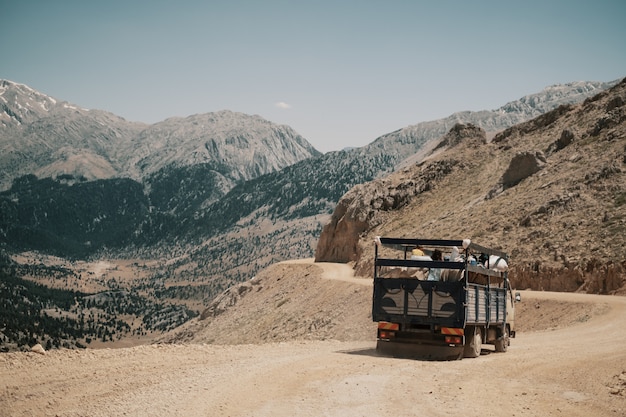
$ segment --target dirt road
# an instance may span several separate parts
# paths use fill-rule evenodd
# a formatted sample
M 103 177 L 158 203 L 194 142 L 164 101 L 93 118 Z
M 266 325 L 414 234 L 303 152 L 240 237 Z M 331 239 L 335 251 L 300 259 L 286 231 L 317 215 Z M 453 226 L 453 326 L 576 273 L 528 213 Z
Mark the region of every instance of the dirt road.
M 530 314 L 545 314 L 545 309 L 533 308 L 534 303 L 560 303 L 565 306 L 593 306 L 577 323 L 564 325 L 555 322 L 548 330 L 520 332 L 507 353 L 495 353 L 485 349 L 479 358 L 448 362 L 432 362 L 381 357 L 375 353 L 375 341 L 305 341 L 227 346 L 192 344 L 184 345 L 154 345 L 112 350 L 50 351 L 44 355 L 33 353 L 0 353 L 0 416 L 369 416 L 373 415 L 388 416 L 622 416 L 626 415 L 626 335 L 622 327 L 626 319 L 626 298 L 573 294 L 521 292 Z M 351 280 L 343 266 L 325 266 L 323 277 Z

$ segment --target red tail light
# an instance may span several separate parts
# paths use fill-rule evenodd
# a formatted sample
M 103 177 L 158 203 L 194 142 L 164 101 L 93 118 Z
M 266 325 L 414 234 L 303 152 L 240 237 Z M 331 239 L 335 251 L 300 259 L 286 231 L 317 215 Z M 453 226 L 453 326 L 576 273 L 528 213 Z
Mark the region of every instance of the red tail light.
M 458 345 L 462 344 L 462 337 L 458 336 L 447 336 L 445 337 L 445 341 L 447 344 L 451 344 Z
M 395 332 L 392 331 L 380 330 L 378 335 L 380 339 L 390 339 L 395 337 Z

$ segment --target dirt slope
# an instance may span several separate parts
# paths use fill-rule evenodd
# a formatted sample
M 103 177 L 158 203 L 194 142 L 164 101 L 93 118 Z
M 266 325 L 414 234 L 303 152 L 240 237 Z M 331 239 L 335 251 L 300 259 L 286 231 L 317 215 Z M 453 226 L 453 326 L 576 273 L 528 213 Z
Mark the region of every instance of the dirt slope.
M 186 342 L 232 344 L 257 343 L 299 340 L 370 340 L 377 326 L 371 321 L 371 280 L 364 278 L 354 278 L 352 268 L 344 264 L 314 264 L 310 260 L 288 261 L 271 266 L 249 281 L 231 288 L 215 300 L 199 318 L 194 319 L 162 338 L 160 342 L 173 343 Z
M 507 353 L 497 354 L 485 348 L 480 358 L 449 362 L 429 362 L 378 357 L 369 317 L 370 289 L 367 278 L 353 278 L 345 265 L 302 264 L 277 264 L 255 279 L 260 281 L 236 300 L 236 308 L 228 308 L 205 324 L 211 329 L 193 343 L 153 345 L 114 350 L 52 351 L 42 355 L 34 353 L 11 353 L 0 355 L 0 416 L 157 416 L 370 416 L 450 416 L 621 416 L 626 414 L 626 335 L 622 330 L 626 314 L 626 298 L 618 297 L 524 291 L 518 313 L 522 330 Z M 202 344 L 202 338 L 239 333 L 245 335 L 226 340 L 226 345 Z M 329 319 L 312 332 L 295 330 L 316 323 L 327 314 Z M 291 326 L 295 336 L 290 339 L 283 326 Z M 343 334 L 343 340 L 329 340 L 332 334 Z M 305 289 L 302 299 L 291 288 Z M 332 317 L 332 308 L 342 309 Z M 350 295 L 351 303 L 340 300 Z M 266 329 L 275 329 L 269 338 Z

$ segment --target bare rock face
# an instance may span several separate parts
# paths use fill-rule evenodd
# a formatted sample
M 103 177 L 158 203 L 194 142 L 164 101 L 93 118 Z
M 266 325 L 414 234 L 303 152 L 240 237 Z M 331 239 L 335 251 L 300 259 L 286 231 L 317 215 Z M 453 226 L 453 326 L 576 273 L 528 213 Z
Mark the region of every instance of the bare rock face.
M 365 187 L 360 185 L 355 187 L 351 190 L 339 201 L 330 221 L 324 228 L 321 235 L 316 249 L 315 258 L 315 262 L 338 262 L 345 263 L 356 259 L 360 256 L 358 248 L 358 243 L 360 234 L 367 230 L 370 218 L 374 213 L 368 208 L 364 200 L 372 199 L 372 193 L 360 194 Z
M 341 198 L 333 214 L 330 222 L 324 227 L 317 246 L 315 257 L 315 262 L 334 262 L 345 263 L 358 260 L 362 254 L 358 243 L 361 235 L 380 224 L 382 219 L 386 212 L 395 211 L 409 204 L 415 196 L 433 189 L 439 181 L 452 172 L 459 162 L 455 160 L 440 160 L 409 168 L 383 179 L 375 180 L 370 183 L 358 185 L 353 188 Z
M 457 123 L 447 134 L 443 136 L 440 142 L 435 149 L 443 147 L 452 147 L 468 140 L 473 139 L 479 144 L 483 144 L 487 143 L 487 138 L 485 130 L 472 124 L 467 124 Z
M 538 151 L 536 152 L 521 152 L 516 154 L 511 161 L 509 166 L 502 177 L 502 184 L 505 189 L 514 186 L 524 179 L 543 169 L 547 161 L 542 151 Z

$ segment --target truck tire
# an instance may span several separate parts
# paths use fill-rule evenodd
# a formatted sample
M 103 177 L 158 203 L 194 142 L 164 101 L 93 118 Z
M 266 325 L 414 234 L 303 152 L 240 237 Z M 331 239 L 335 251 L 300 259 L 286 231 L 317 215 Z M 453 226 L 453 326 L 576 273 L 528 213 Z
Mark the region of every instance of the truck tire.
M 475 358 L 481 355 L 481 351 L 482 339 L 480 327 L 473 327 L 467 335 L 466 333 L 466 342 L 464 348 L 464 358 Z
M 508 326 L 505 326 L 504 333 L 502 336 L 495 341 L 495 351 L 498 352 L 506 352 L 508 348 L 509 344 L 509 335 Z

